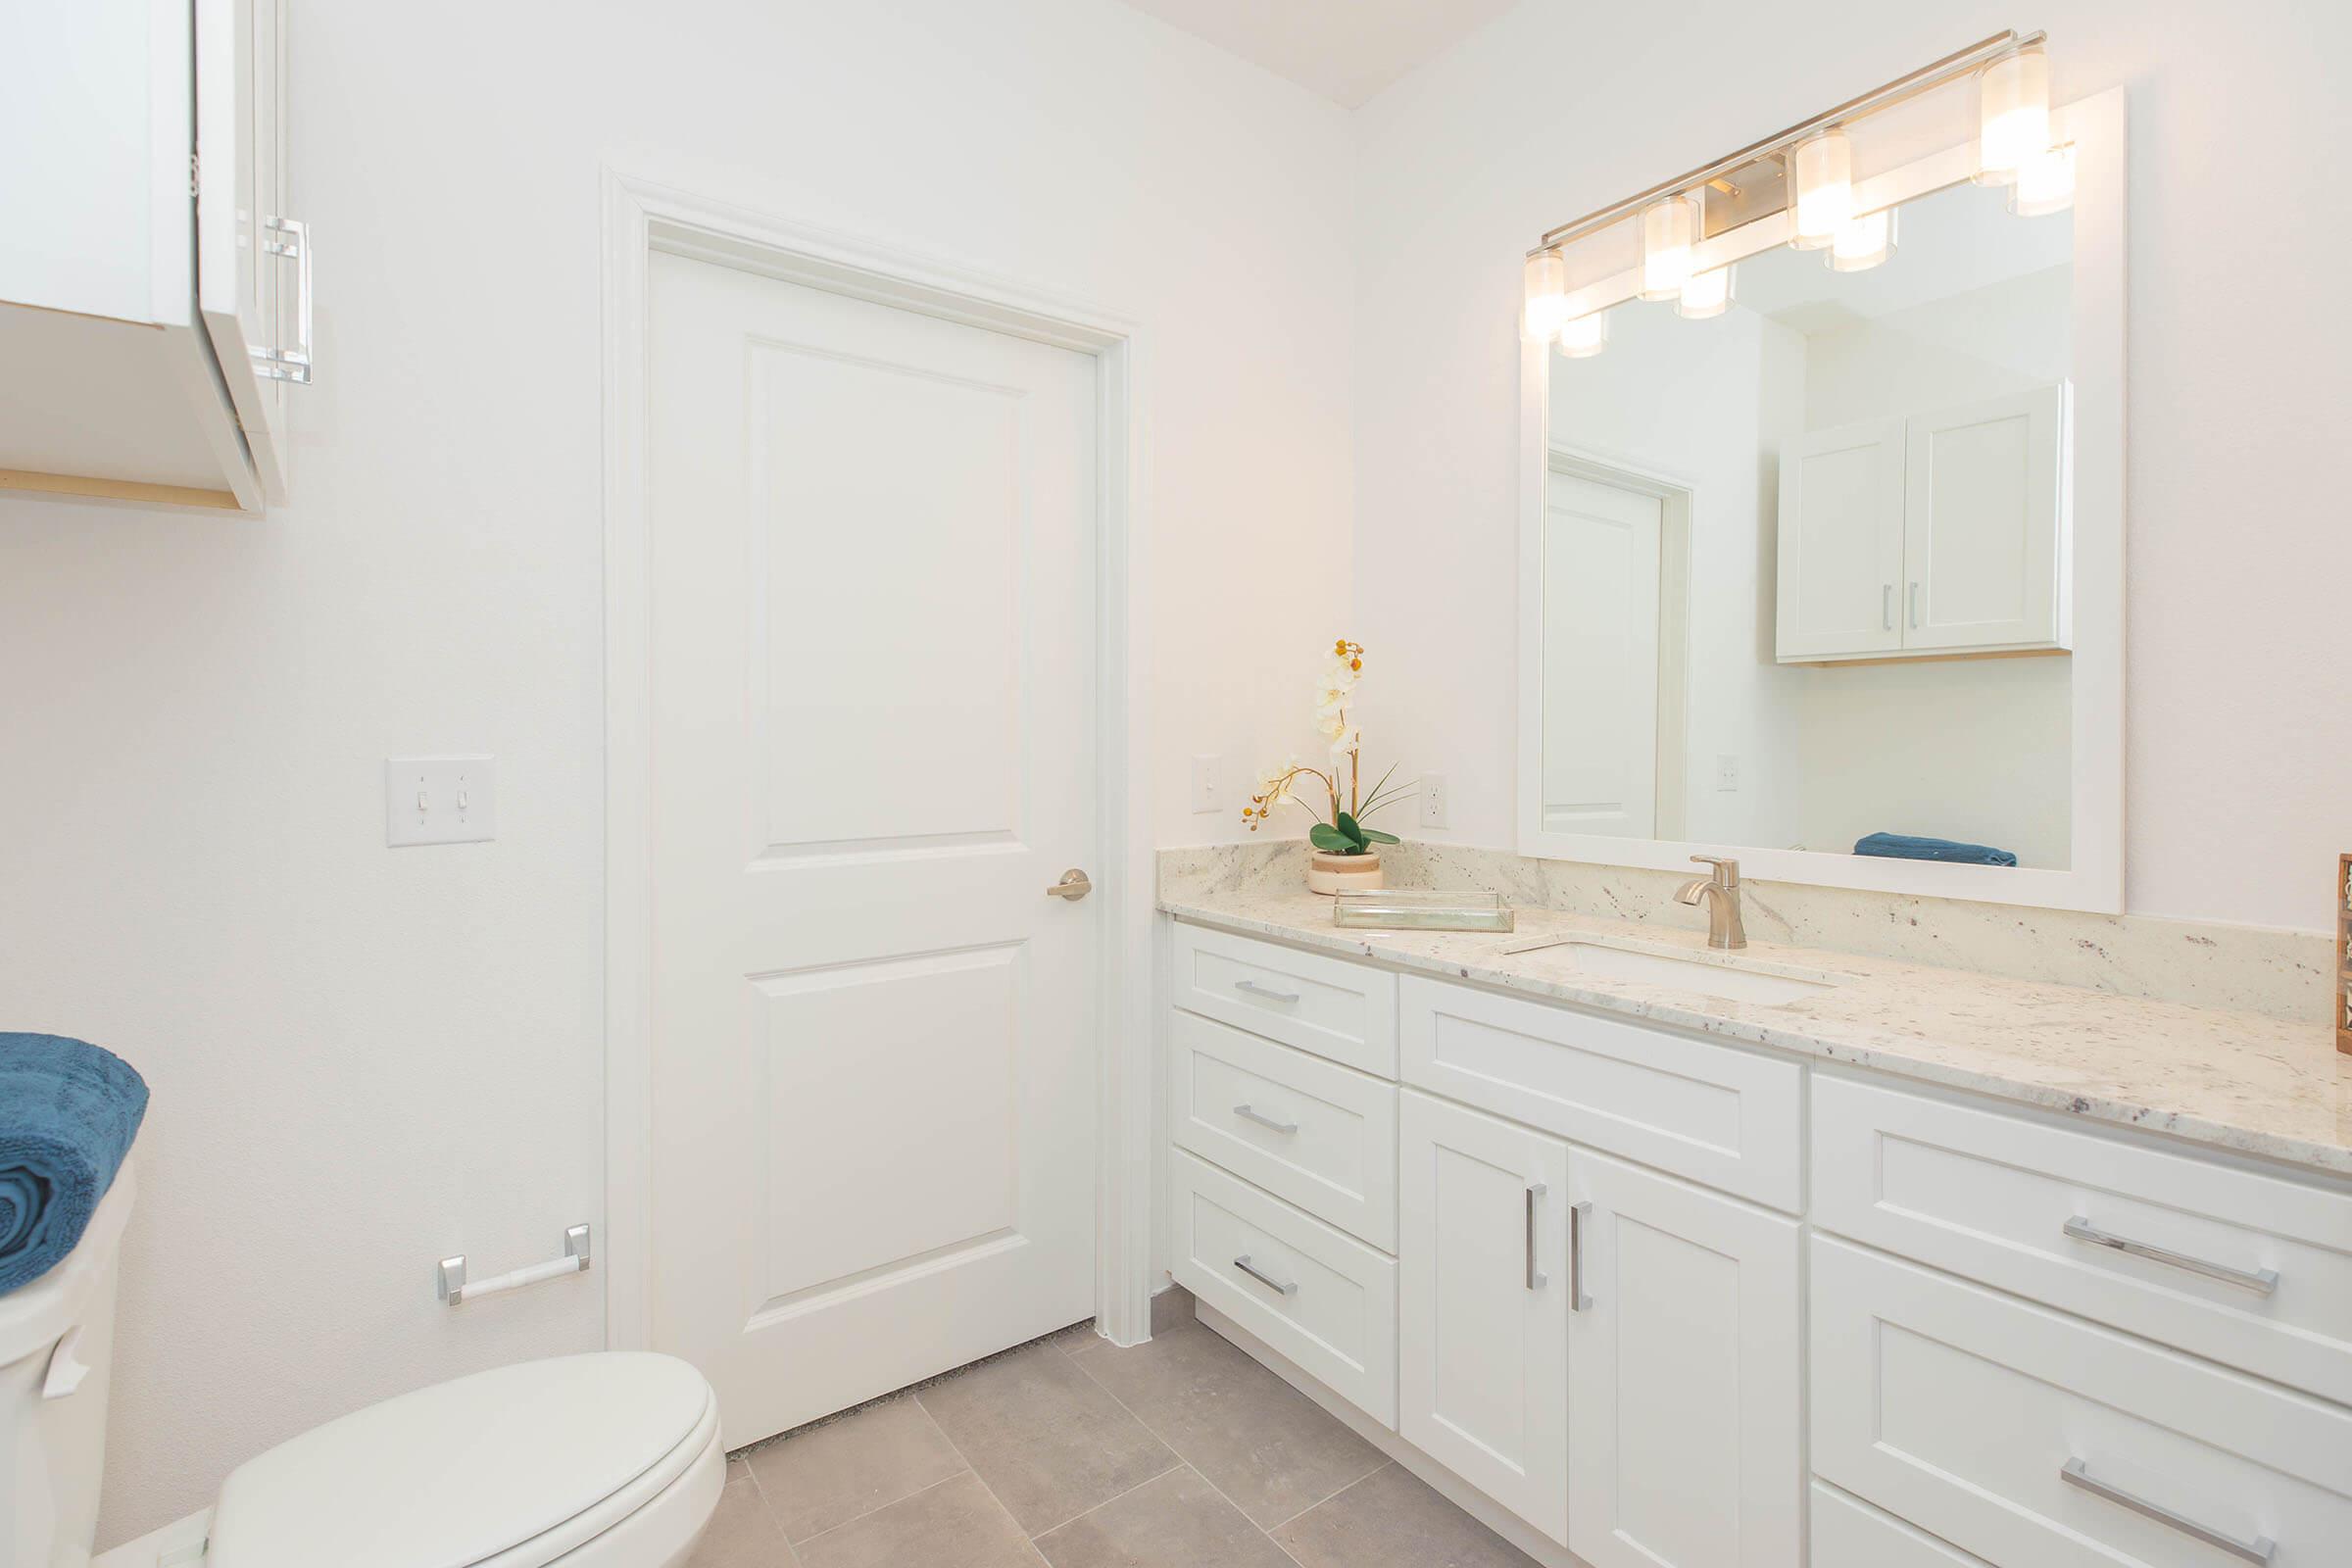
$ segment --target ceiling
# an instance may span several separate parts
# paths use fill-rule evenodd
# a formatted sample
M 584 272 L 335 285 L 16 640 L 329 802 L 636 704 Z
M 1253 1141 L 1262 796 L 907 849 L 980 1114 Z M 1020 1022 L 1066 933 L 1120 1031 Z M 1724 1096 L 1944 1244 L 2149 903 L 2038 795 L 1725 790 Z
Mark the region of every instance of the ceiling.
M 1439 55 L 1486 22 L 1511 8 L 1517 0 L 1127 0 L 1130 5 L 1289 79 L 1348 109 L 1357 108 L 1409 70 Z

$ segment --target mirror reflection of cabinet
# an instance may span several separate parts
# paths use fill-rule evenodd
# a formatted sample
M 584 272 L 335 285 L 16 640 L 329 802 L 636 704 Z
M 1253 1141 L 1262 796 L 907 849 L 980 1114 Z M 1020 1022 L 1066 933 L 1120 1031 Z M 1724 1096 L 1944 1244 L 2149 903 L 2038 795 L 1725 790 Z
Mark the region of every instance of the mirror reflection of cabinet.
M 2065 387 L 2050 385 L 1952 408 L 1803 433 L 1783 443 L 1780 471 L 1777 658 L 1784 663 L 2063 651 L 2072 646 L 2065 564 L 2069 547 L 2065 496 Z

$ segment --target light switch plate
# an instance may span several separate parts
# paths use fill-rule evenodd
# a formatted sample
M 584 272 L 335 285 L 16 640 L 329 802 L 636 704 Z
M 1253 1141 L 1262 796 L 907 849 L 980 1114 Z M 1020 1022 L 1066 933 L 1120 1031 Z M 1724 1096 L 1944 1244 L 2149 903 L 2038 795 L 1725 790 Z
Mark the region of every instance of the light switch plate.
M 1737 756 L 1729 754 L 1719 754 L 1717 758 L 1717 771 L 1716 787 L 1719 792 L 1737 792 L 1740 788 L 1740 761 Z
M 388 759 L 385 763 L 386 846 L 399 847 L 487 841 L 495 838 L 495 763 L 489 756 L 455 756 Z
M 1192 760 L 1191 795 L 1193 812 L 1197 814 L 1212 813 L 1222 809 L 1223 802 L 1220 784 L 1221 757 L 1212 754 L 1195 755 Z
M 1424 772 L 1418 780 L 1419 826 L 1442 828 L 1446 826 L 1447 788 L 1444 775 Z

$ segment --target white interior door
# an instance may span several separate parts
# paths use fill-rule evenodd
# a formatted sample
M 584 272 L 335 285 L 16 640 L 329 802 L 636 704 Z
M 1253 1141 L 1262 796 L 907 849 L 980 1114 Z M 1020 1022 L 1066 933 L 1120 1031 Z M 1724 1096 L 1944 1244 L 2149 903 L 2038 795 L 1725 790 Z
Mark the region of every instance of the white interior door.
M 1909 418 L 1907 460 L 1905 648 L 1915 650 L 2048 645 L 2059 642 L 2062 538 L 2062 394 L 2054 385 Z
M 1556 1542 L 1566 1542 L 1568 1282 L 1565 1276 L 1567 1146 L 1555 1139 L 1407 1090 L 1399 1095 L 1398 1433 Z
M 1089 1316 L 1093 1306 L 1099 902 L 1046 896 L 1095 846 L 1096 362 L 1079 353 L 701 262 L 658 254 L 652 262 L 650 397 L 653 989 L 652 1340 L 712 1378 L 730 1446 L 752 1441 Z
M 1656 496 L 1567 473 L 1548 474 L 1543 554 L 1544 722 L 1543 768 L 1544 827 L 1549 831 L 1652 837 L 1656 822 L 1662 503 Z
M 1782 445 L 1779 481 L 1777 655 L 1783 661 L 1860 656 L 1897 651 L 1903 646 L 1901 592 L 1904 553 L 1905 420 L 1895 417 L 1792 436 Z
M 1594 1568 L 1776 1568 L 1798 1561 L 1805 1476 L 1800 1450 L 1798 1234 L 1794 1221 L 1581 1148 L 1570 1152 L 1569 1200 L 1589 1206 L 1576 1228 L 1581 1254 L 1575 1272 L 1586 1296 L 1570 1331 L 1569 1546 Z

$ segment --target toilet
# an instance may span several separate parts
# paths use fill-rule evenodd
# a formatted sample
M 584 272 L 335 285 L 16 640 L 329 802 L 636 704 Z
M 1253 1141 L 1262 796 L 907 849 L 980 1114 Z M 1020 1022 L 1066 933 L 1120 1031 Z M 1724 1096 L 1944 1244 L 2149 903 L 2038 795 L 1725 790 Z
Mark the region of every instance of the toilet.
M 214 1506 L 92 1559 L 101 1480 L 120 1243 L 137 1186 L 133 1162 L 126 1160 L 72 1255 L 40 1279 L 0 1300 L 0 1568 L 673 1568 L 684 1561 L 712 1513 L 725 1476 L 715 1396 L 698 1371 L 674 1357 L 641 1352 L 598 1352 L 513 1364 L 401 1395 L 324 1424 L 249 1460 L 228 1475 Z

